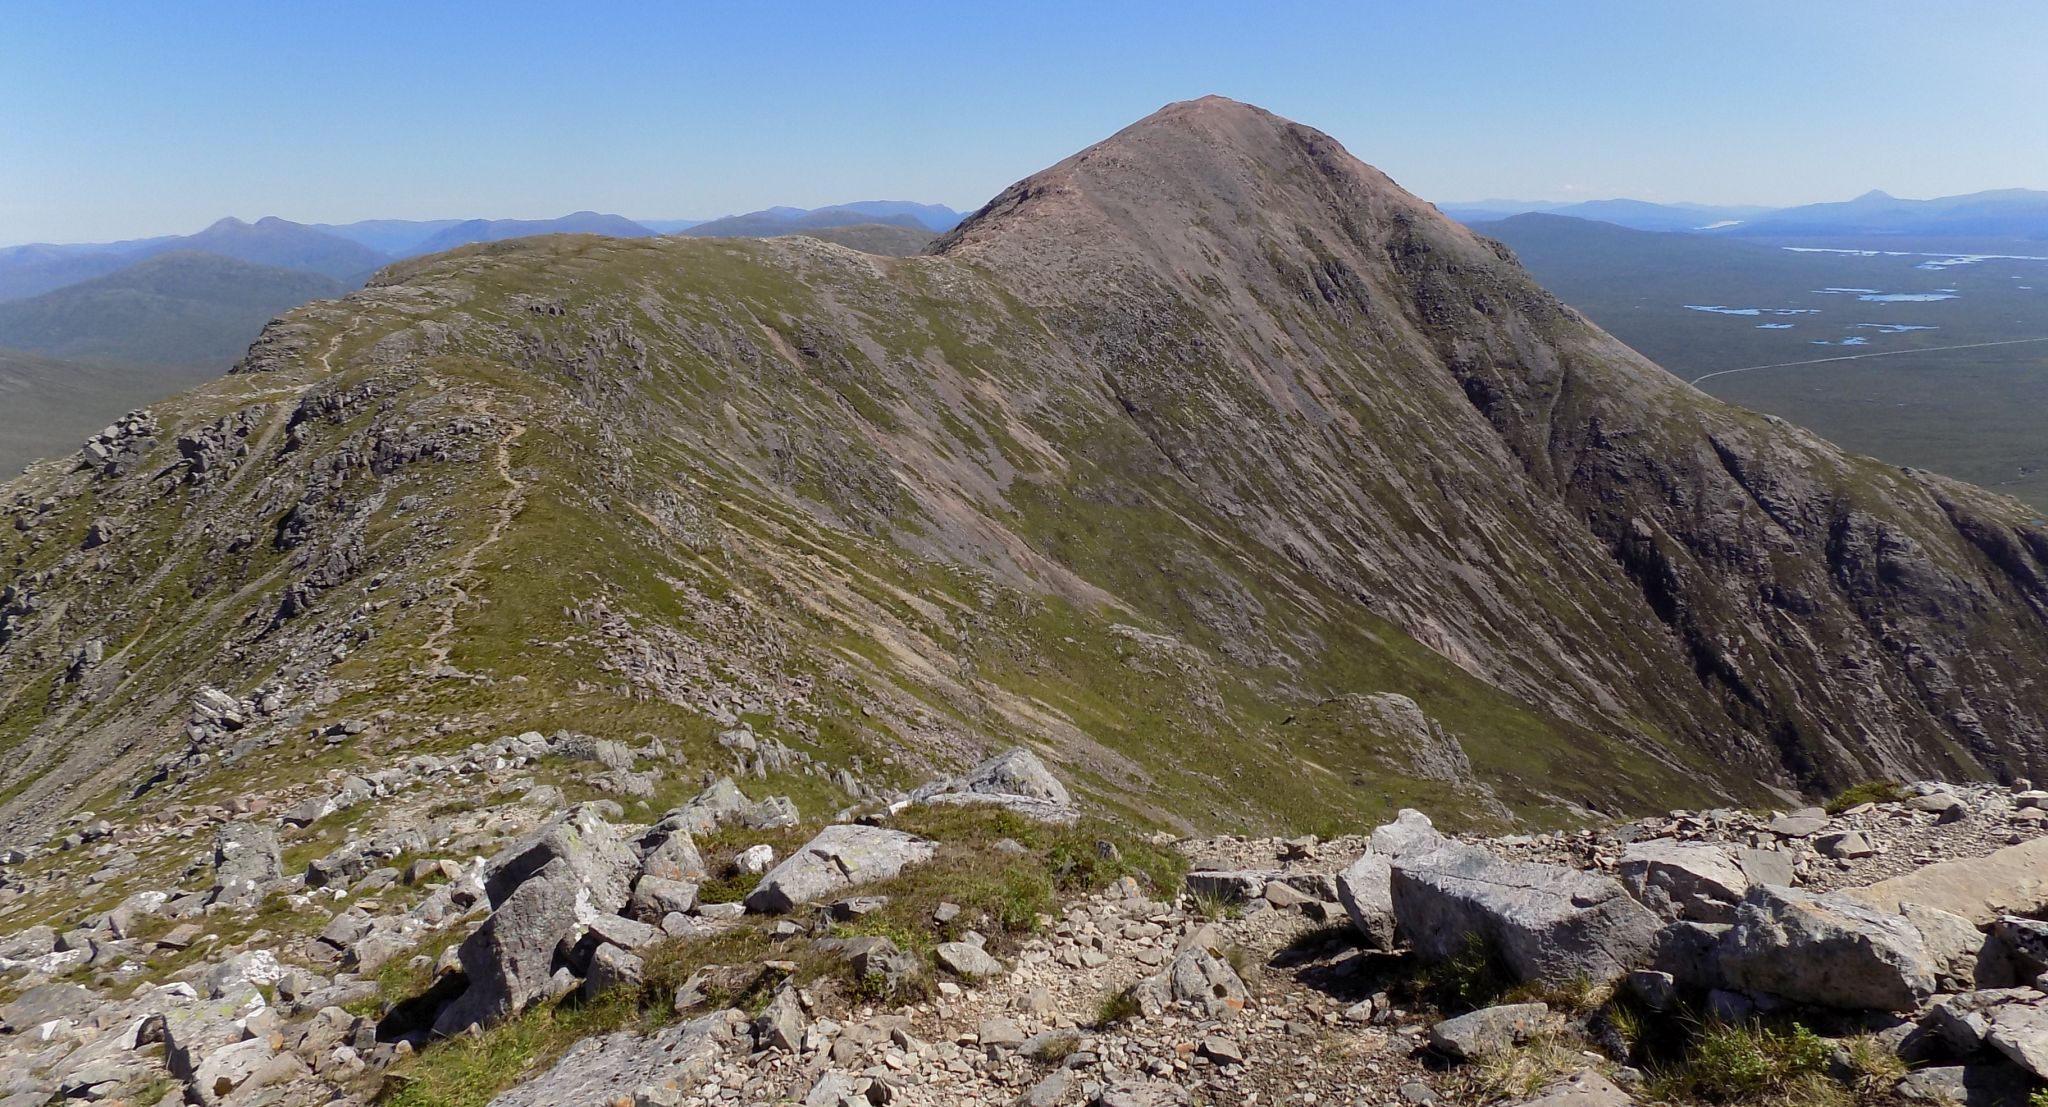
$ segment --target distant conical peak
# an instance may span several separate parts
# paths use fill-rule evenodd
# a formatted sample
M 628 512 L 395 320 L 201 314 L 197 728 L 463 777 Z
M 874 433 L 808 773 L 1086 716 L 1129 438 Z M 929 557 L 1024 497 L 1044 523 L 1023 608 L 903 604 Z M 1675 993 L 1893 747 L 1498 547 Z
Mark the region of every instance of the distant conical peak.
M 1017 264 L 1038 267 L 1044 258 L 1097 254 L 1097 262 L 1080 266 L 1085 272 L 1099 269 L 1102 254 L 1121 242 L 1168 268 L 1178 267 L 1167 259 L 1185 250 L 1191 227 L 1198 223 L 1217 233 L 1232 226 L 1245 241 L 1269 233 L 1276 220 L 1311 228 L 1333 241 L 1375 226 L 1435 227 L 1445 241 L 1475 239 L 1321 131 L 1222 95 L 1171 103 L 1056 164 L 1015 183 L 930 246 L 930 253 L 955 256 L 1001 252 Z

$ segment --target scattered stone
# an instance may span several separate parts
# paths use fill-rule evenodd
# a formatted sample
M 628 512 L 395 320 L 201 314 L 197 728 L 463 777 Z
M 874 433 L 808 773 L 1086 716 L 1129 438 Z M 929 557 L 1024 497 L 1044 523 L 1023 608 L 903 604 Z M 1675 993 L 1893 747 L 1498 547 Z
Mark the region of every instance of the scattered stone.
M 793 987 L 785 985 L 776 994 L 754 1024 L 757 1047 L 763 1049 L 777 1049 L 791 1053 L 798 1052 L 807 1022 L 797 990 Z
M 1149 1016 L 1159 1014 L 1177 1002 L 1191 1004 L 1212 1018 L 1243 1009 L 1250 995 L 1242 980 L 1228 963 L 1202 948 L 1189 948 L 1178 953 L 1162 972 L 1143 979 L 1130 987 L 1128 993 L 1137 1003 L 1141 1012 Z
M 1855 859 L 1869 856 L 1876 851 L 1867 838 L 1861 831 L 1850 830 L 1823 834 L 1814 839 L 1815 848 L 1825 856 L 1838 859 Z
M 1078 817 L 1068 791 L 1035 754 L 1022 748 L 1014 748 L 985 761 L 960 776 L 924 785 L 894 807 L 894 811 L 913 804 L 981 803 L 998 805 L 1032 818 L 1059 823 L 1071 823 Z
M 1236 1040 L 1220 1035 L 1209 1035 L 1203 1039 L 1200 1048 L 1201 1054 L 1220 1066 L 1242 1066 L 1246 1060 L 1243 1048 Z
M 955 975 L 974 980 L 998 976 L 1004 972 L 1002 964 L 980 947 L 964 942 L 946 942 L 937 946 L 934 951 L 934 957 L 939 967 Z
M 977 1029 L 976 1040 L 980 1046 L 1015 1050 L 1021 1047 L 1026 1037 L 1014 1019 L 1000 1016 L 984 1020 Z
M 1826 827 L 1828 819 L 1824 811 L 1817 808 L 1807 808 L 1774 818 L 1767 828 L 1773 833 L 1784 838 L 1806 838 L 1818 833 Z

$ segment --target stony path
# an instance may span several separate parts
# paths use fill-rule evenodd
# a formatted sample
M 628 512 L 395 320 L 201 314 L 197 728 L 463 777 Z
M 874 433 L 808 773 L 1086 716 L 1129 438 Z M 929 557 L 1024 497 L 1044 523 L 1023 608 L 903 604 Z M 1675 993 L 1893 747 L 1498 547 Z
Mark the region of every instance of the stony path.
M 457 561 L 446 582 L 448 597 L 440 603 L 441 619 L 435 630 L 423 641 L 421 648 L 430 658 L 428 672 L 440 672 L 446 668 L 460 605 L 467 595 L 460 583 L 473 573 L 483 553 L 500 541 L 523 503 L 526 486 L 515 474 L 510 461 L 512 448 L 527 431 L 526 423 L 513 421 L 494 449 L 494 470 L 507 489 L 494 507 L 492 524 L 484 538 L 470 547 Z M 477 415 L 488 414 L 479 408 Z

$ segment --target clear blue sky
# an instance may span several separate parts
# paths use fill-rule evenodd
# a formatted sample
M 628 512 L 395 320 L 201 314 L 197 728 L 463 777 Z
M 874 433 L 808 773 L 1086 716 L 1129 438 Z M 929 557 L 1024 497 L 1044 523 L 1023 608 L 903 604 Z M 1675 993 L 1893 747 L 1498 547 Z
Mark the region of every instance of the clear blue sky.
M 1221 92 L 1324 129 L 1418 194 L 1436 200 L 1635 197 L 1771 204 L 1842 198 L 1876 187 L 1909 197 L 2048 184 L 2048 5 L 2019 2 L 1723 2 L 1520 0 L 1485 2 L 949 4 L 746 3 L 172 2 L 0 1 L 0 242 L 90 240 L 195 230 L 223 214 L 330 222 L 372 217 L 545 217 L 585 207 L 646 218 L 703 217 L 772 205 L 906 197 L 972 208 L 1004 186 L 1172 100 Z

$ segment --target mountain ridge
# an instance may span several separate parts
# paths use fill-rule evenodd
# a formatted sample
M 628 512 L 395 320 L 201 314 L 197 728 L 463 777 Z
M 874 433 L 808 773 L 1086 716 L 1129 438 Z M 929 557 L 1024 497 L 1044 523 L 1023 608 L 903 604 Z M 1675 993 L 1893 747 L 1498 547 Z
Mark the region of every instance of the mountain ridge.
M 1294 827 L 1430 799 L 1479 825 L 1558 822 L 1592 810 L 1657 810 L 1687 798 L 1747 801 L 1879 775 L 2041 775 L 2048 536 L 2011 500 L 1847 455 L 1797 428 L 1717 403 L 1644 360 L 1535 286 L 1505 249 L 1450 222 L 1319 132 L 1227 100 L 1175 104 L 1003 192 L 916 258 L 877 258 L 808 239 L 557 237 L 478 245 L 389 267 L 363 292 L 301 309 L 270 327 L 231 377 L 157 409 L 147 465 L 44 463 L 11 488 L 9 623 L 0 644 L 0 732 L 15 737 L 0 820 L 30 826 L 140 777 L 145 804 L 231 786 L 237 773 L 283 771 L 268 746 L 187 744 L 181 718 L 196 687 L 271 688 L 299 727 L 387 711 L 379 726 L 455 743 L 524 726 L 658 733 L 696 757 L 738 720 L 844 776 L 783 778 L 822 804 L 1021 740 L 1060 762 L 1082 793 L 1146 821 Z M 80 642 L 97 639 L 108 662 L 63 676 Z M 80 547 L 94 517 L 118 540 Z

